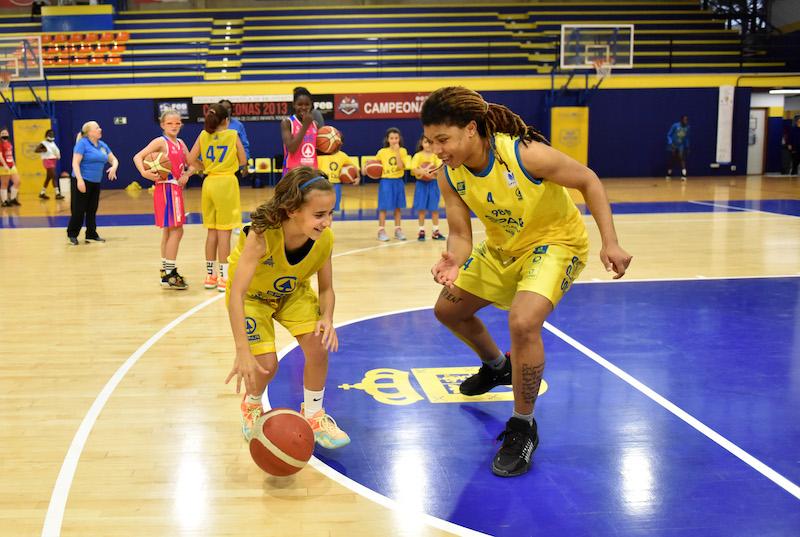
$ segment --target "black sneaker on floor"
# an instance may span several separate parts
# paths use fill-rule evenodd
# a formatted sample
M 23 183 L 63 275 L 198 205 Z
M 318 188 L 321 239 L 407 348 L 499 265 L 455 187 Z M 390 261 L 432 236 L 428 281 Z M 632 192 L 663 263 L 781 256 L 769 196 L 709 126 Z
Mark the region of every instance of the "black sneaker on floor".
M 55 198 L 57 200 L 62 200 L 66 198 L 59 192 L 57 192 Z
M 492 471 L 495 475 L 503 477 L 512 477 L 522 475 L 529 470 L 533 453 L 537 447 L 539 442 L 535 419 L 531 426 L 524 420 L 513 417 L 508 420 L 505 430 L 498 436 L 498 440 L 503 439 L 503 444 L 492 461 Z
M 188 284 L 186 283 L 184 279 L 177 271 L 177 269 L 173 269 L 170 273 L 166 274 L 162 277 L 161 284 L 163 288 L 173 290 L 184 290 L 188 288 Z
M 97 237 L 86 237 L 85 240 L 86 243 L 93 242 L 104 243 L 107 241 L 99 236 L 95 236 Z
M 68 241 L 70 245 L 74 246 L 78 246 L 79 244 L 78 239 L 75 237 L 68 237 Z
M 17 206 L 21 206 L 21 204 L 18 199 L 19 198 L 15 198 L 8 201 L 9 205 Z
M 506 353 L 506 361 L 502 369 L 496 370 L 483 363 L 478 372 L 465 380 L 460 384 L 459 389 L 461 394 L 469 396 L 482 395 L 498 385 L 511 385 L 512 381 L 512 375 L 510 353 Z
M 51 198 L 44 192 L 40 192 L 39 197 L 40 199 L 44 200 L 48 200 Z

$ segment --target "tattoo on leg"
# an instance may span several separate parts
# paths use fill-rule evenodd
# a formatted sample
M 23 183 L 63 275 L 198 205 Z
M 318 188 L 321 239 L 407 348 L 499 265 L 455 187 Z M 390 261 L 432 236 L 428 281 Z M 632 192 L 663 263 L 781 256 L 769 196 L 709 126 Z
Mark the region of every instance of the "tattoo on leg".
M 528 364 L 523 364 L 521 372 L 522 374 L 522 395 L 525 401 L 530 401 L 535 402 L 538 395 L 539 390 L 543 374 L 544 364 L 537 366 L 532 366 Z
M 462 298 L 457 296 L 450 292 L 447 288 L 443 288 L 440 294 L 441 297 L 452 303 L 458 303 L 462 301 Z

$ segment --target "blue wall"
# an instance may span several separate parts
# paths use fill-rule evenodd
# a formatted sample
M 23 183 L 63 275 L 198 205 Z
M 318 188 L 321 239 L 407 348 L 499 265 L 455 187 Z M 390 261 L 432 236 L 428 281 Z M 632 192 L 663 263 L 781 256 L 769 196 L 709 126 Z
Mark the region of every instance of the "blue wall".
M 688 164 L 690 175 L 727 175 L 731 173 L 728 167 L 717 170 L 708 167 L 715 160 L 718 89 L 665 89 L 607 90 L 596 92 L 589 100 L 590 122 L 589 165 L 602 177 L 663 176 L 666 163 L 666 131 L 683 114 L 688 114 L 692 128 L 692 149 Z M 131 159 L 149 140 L 161 133 L 154 117 L 153 101 L 149 99 L 120 101 L 80 101 L 56 103 L 57 141 L 65 158 L 61 164 L 69 169 L 75 136 L 85 121 L 97 120 L 103 129 L 103 138 L 121 162 L 118 182 L 103 185 L 109 188 L 122 188 L 138 176 Z M 329 121 L 343 132 L 345 139 L 344 151 L 354 155 L 373 154 L 381 147 L 385 129 L 391 126 L 401 129 L 410 153 L 423 130 L 417 119 Z M 546 106 L 548 91 L 508 91 L 504 92 L 483 92 L 488 101 L 504 104 L 520 114 L 526 122 L 549 134 L 549 113 Z M 252 157 L 270 157 L 282 152 L 279 121 L 246 123 Z M 738 89 L 735 97 L 733 162 L 741 174 L 746 170 L 747 124 L 750 89 Z M 201 130 L 201 124 L 186 124 L 180 136 L 191 146 Z M 31 104 L 21 108 L 24 118 L 42 117 L 39 109 Z M 0 110 L 0 125 L 10 125 L 10 114 L 7 108 Z M 127 116 L 127 125 L 113 125 L 114 116 Z

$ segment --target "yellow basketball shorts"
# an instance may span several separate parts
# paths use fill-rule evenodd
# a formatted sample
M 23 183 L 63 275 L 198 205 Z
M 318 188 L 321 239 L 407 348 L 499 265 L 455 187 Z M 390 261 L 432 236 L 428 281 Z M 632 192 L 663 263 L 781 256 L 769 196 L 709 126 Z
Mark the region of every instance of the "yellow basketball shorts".
M 295 291 L 283 298 L 271 300 L 264 300 L 249 296 L 245 297 L 244 306 L 246 330 L 251 350 L 254 355 L 276 352 L 273 319 L 279 322 L 294 337 L 313 332 L 320 317 L 319 301 L 316 293 L 307 281 L 298 285 Z M 229 289 L 226 293 L 226 303 L 229 298 Z
M 511 306 L 514 296 L 520 291 L 530 291 L 543 296 L 556 306 L 585 266 L 589 247 L 579 250 L 555 244 L 534 246 L 527 254 L 517 257 L 504 257 L 483 242 L 474 247 L 470 256 L 461 268 L 454 284 L 461 289 L 491 302 L 497 307 L 508 310 Z
M 241 214 L 240 193 L 238 180 L 235 175 L 209 175 L 204 180 L 202 185 L 201 204 L 204 227 L 209 229 L 230 230 L 241 226 Z
M 8 169 L 0 167 L 0 176 L 9 176 L 18 174 L 17 166 L 13 166 L 9 169 Z

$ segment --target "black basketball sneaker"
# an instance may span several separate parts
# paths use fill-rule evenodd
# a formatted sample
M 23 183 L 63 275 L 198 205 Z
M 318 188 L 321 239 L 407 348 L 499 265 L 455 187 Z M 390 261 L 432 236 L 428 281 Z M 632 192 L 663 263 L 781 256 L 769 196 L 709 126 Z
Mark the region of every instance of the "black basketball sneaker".
M 510 353 L 505 353 L 506 361 L 504 365 L 500 370 L 496 370 L 483 363 L 478 372 L 465 380 L 460 384 L 459 389 L 461 394 L 469 396 L 482 395 L 498 385 L 511 385 L 512 381 L 512 371 L 511 366 Z
M 539 443 L 536 420 L 530 425 L 523 419 L 513 417 L 508 420 L 505 430 L 498 436 L 497 440 L 503 440 L 503 444 L 494 458 L 492 464 L 492 472 L 496 475 L 503 477 L 509 477 L 518 476 L 527 472 L 530 468 L 532 455 Z

